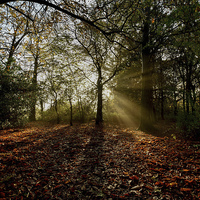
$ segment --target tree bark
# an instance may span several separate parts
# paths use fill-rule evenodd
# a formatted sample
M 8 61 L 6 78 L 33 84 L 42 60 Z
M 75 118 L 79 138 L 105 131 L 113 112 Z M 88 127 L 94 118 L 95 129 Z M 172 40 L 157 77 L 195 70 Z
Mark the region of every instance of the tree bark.
M 153 130 L 153 101 L 152 76 L 151 62 L 150 55 L 143 53 L 142 57 L 143 61 L 143 65 L 142 82 L 142 87 L 141 106 L 141 120 L 139 129 L 143 131 Z
M 195 87 L 193 84 L 191 87 L 191 94 L 192 92 L 190 99 L 191 99 L 191 103 L 192 113 L 195 113 L 195 109 L 196 99 Z M 192 94 L 193 94 L 193 95 L 192 96 Z
M 164 93 L 162 88 L 161 90 L 161 95 L 160 93 L 161 97 L 160 95 L 161 103 L 161 119 L 164 120 Z
M 37 50 L 37 53 L 35 57 L 34 70 L 32 84 L 33 88 L 31 89 L 33 90 L 32 93 L 31 103 L 30 107 L 30 111 L 29 120 L 31 121 L 35 121 L 36 119 L 36 108 L 37 96 L 36 98 L 37 94 L 36 96 L 37 86 L 37 77 L 38 73 L 39 61 L 39 53 Z
M 60 119 L 58 111 L 58 107 L 57 94 L 56 95 L 56 96 L 54 104 L 57 117 L 57 124 L 61 123 L 60 122 Z
M 73 126 L 73 111 L 72 100 L 73 99 L 69 98 L 70 108 L 70 126 Z
M 175 89 L 174 91 L 174 96 L 173 94 L 174 100 L 173 98 L 174 110 L 174 116 L 177 116 L 178 112 L 177 98 L 176 91 Z
M 160 116 L 163 121 L 164 119 L 164 90 L 163 92 L 164 88 L 163 90 L 164 86 L 164 82 L 163 84 L 164 79 L 163 68 L 164 67 L 160 66 L 160 73 L 159 77 L 160 75 L 159 80 L 160 80 L 159 83 L 160 83 L 159 85 L 160 89 L 159 92 L 160 106 Z
M 186 110 L 185 105 L 185 95 L 186 97 L 185 93 L 186 89 L 185 88 L 185 78 L 184 75 L 182 79 L 183 93 L 183 111 L 185 115 Z
M 41 113 L 41 117 L 43 121 L 44 106 L 44 103 L 42 97 L 40 100 Z
M 142 87 L 141 106 L 141 120 L 139 129 L 143 131 L 148 131 L 153 129 L 153 82 L 152 77 L 153 67 L 153 63 L 150 46 L 149 43 L 150 43 L 149 32 L 149 18 L 148 16 L 144 24 L 143 33 L 142 52 Z M 148 14 L 148 9 L 147 12 Z
M 97 124 L 99 124 L 103 122 L 103 118 L 102 109 L 103 105 L 102 107 L 103 103 L 103 87 L 101 74 L 101 70 L 99 68 L 99 75 L 97 83 L 97 89 L 98 97 L 97 108 L 96 123 Z
M 12 42 L 9 53 L 8 58 L 6 65 L 6 71 L 9 71 L 11 65 L 13 61 L 13 56 L 15 52 L 15 51 L 19 45 L 20 43 L 23 39 L 28 33 L 28 31 L 25 31 L 23 35 L 17 40 L 17 34 L 16 36 L 17 31 L 21 24 L 15 29 L 15 32 L 13 36 Z

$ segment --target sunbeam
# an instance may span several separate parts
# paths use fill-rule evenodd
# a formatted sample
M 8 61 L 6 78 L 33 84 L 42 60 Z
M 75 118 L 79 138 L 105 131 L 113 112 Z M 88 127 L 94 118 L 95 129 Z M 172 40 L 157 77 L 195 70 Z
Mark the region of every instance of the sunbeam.
M 113 108 L 116 111 L 117 115 L 117 123 L 120 125 L 128 127 L 138 128 L 140 121 L 140 106 L 134 102 L 130 101 L 126 96 L 118 92 L 115 92 L 114 95 L 115 102 Z

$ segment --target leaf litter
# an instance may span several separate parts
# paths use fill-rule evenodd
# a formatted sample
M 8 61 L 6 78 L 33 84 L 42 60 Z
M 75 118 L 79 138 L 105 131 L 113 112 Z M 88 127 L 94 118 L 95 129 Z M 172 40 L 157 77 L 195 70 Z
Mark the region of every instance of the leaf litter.
M 31 127 L 23 129 L 0 130 L 0 200 L 9 199 L 74 199 L 135 199 L 200 199 L 200 143 L 180 140 L 174 140 L 173 138 L 152 136 L 139 131 L 111 126 L 105 127 L 96 127 L 90 124 L 85 124 L 81 125 L 76 125 L 72 127 L 63 125 L 48 127 Z

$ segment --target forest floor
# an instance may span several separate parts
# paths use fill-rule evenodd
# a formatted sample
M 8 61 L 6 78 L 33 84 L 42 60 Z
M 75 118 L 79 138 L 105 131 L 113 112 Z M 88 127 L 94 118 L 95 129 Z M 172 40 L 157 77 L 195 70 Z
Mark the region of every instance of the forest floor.
M 132 200 L 147 199 L 161 200 L 168 199 L 200 199 L 200 142 L 180 140 L 174 137 L 174 129 L 173 124 L 167 125 L 161 124 L 156 126 L 161 130 L 154 135 L 128 128 L 120 128 L 116 126 L 107 125 L 103 127 L 96 127 L 90 124 L 75 125 L 71 127 L 67 125 L 60 125 L 48 126 L 36 124 L 31 124 L 23 129 L 9 129 L 0 131 L 0 199 L 21 199 L 58 199 L 63 200 L 106 199 L 110 200 L 119 199 L 134 199 Z

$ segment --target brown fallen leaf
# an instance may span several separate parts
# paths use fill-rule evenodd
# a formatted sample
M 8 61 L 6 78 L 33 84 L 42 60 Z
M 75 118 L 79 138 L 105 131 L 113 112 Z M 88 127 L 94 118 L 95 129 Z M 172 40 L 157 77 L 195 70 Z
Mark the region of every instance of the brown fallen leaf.
M 193 190 L 190 188 L 181 188 L 180 190 L 183 192 L 189 192 Z

